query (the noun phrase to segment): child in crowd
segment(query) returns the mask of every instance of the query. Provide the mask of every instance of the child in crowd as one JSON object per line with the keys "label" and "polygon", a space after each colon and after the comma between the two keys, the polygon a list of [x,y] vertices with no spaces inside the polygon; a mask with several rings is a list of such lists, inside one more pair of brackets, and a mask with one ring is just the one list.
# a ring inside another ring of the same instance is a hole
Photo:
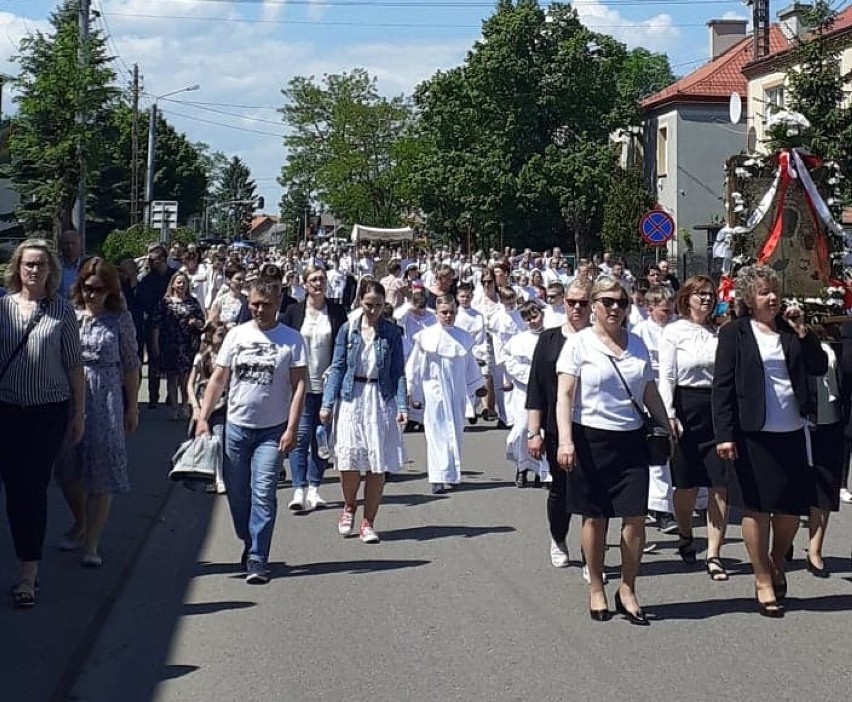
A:
{"label": "child in crowd", "polygon": [[[193,424],[201,407],[208,382],[215,369],[215,360],[223,342],[228,330],[225,324],[208,325],[204,332],[200,349],[194,358],[188,382],[190,401],[193,411]],[[224,450],[224,428],[226,419],[227,399],[227,392],[223,392],[222,396],[208,420],[209,425],[214,436],[218,437]],[[223,478],[222,469],[223,461],[219,461],[213,485],[209,486],[208,490],[220,494],[225,494],[226,490]]]}

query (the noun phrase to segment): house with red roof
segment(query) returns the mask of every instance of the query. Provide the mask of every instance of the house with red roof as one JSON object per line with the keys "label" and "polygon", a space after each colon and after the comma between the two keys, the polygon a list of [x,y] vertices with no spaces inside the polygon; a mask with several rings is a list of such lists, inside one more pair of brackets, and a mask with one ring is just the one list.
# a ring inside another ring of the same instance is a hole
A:
{"label": "house with red roof", "polygon": [[679,232],[687,231],[693,241],[688,267],[683,261],[684,241],[672,240],[668,246],[668,255],[678,257],[680,275],[709,271],[713,241],[706,228],[697,231],[695,227],[724,217],[724,165],[727,158],[742,151],[746,144],[746,126],[744,118],[732,124],[729,107],[732,93],[746,96],[747,82],[741,70],[753,60],[754,43],[746,33],[747,22],[743,20],[713,20],[708,22],[711,58],[709,62],[642,102],[644,155],[643,162],[646,180],[656,194],[659,205],[671,214]]}

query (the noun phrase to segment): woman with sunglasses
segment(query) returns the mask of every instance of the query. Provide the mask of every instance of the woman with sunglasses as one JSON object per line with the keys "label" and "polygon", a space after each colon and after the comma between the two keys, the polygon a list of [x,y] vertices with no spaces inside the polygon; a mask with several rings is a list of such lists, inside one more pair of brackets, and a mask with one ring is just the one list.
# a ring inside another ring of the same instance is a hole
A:
{"label": "woman with sunglasses", "polygon": [[85,391],[77,321],[69,303],[58,294],[62,275],[59,261],[45,240],[28,238],[15,249],[6,272],[7,295],[0,299],[0,428],[1,432],[0,473],[5,489],[7,515],[15,551],[20,567],[16,581],[9,591],[15,608],[32,608],[36,603],[36,589],[47,520],[47,492],[53,464],[64,438],[73,446],[83,437],[85,417]]}
{"label": "woman with sunglasses", "polygon": [[621,583],[615,597],[615,608],[633,624],[648,626],[649,622],[636,598],[636,584],[645,538],[645,519],[649,486],[649,461],[644,418],[637,405],[645,407],[660,425],[667,426],[667,416],[655,382],[649,354],[643,342],[623,328],[629,299],[621,284],[609,277],[600,277],[594,283],[591,293],[593,325],[567,340],[557,362],[558,382],[556,412],[559,442],[556,461],[568,474],[567,506],[569,512],[583,514],[582,541],[590,578],[590,615],[593,620],[606,621],[611,617],[604,591],[603,572],[607,519],[621,517]]}
{"label": "woman with sunglasses", "polygon": [[728,477],[725,464],[717,455],[712,415],[711,396],[719,331],[711,319],[716,302],[715,284],[707,276],[693,276],[683,283],[676,298],[676,310],[681,318],[665,327],[660,340],[659,360],[660,370],[660,390],[673,434],[679,437],[671,461],[674,511],[679,535],[678,552],[685,564],[694,564],[696,560],[692,523],[698,489],[703,487],[708,488],[706,568],[711,581],[726,581],[728,574],[720,558],[721,547],[724,543],[728,517],[727,496]]}
{"label": "woman with sunglasses", "polygon": [[122,297],[117,270],[101,258],[92,258],[84,264],[71,291],[70,299],[77,313],[85,379],[87,413],[83,438],[80,444],[65,449],[57,460],[56,475],[75,522],[60,545],[64,551],[83,547],[81,564],[86,567],[99,568],[103,562],[99,549],[100,540],[110,509],[113,495],[130,490],[124,433],[134,432],[138,423],[137,400],[139,362],[134,323]]}
{"label": "woman with sunglasses", "polygon": [[322,423],[329,425],[336,405],[336,467],[340,472],[344,503],[338,522],[338,534],[349,536],[354,529],[361,474],[365,474],[364,511],[359,530],[361,542],[378,543],[379,537],[374,528],[374,522],[381,503],[386,473],[399,472],[402,440],[398,427],[407,424],[406,384],[401,332],[397,325],[384,319],[385,291],[379,282],[371,281],[362,287],[360,314],[342,325],[336,336],[333,361],[323,395],[319,418]]}
{"label": "woman with sunglasses", "polygon": [[335,340],[347,317],[344,308],[326,298],[327,281],[325,268],[312,266],[305,270],[304,275],[306,294],[305,299],[287,309],[281,320],[286,325],[300,332],[305,344],[308,372],[304,405],[299,423],[296,446],[290,454],[290,467],[294,493],[288,506],[290,510],[298,512],[325,507],[326,503],[319,491],[327,465],[328,456],[320,456],[317,438],[325,375],[332,361]]}

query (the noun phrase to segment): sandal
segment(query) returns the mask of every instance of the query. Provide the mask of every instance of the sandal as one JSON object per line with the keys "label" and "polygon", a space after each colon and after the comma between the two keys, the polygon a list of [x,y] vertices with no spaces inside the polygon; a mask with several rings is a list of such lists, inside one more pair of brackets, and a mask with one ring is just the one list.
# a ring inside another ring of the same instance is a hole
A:
{"label": "sandal", "polygon": [[722,560],[718,557],[711,557],[706,559],[706,570],[711,580],[715,582],[721,582],[729,580],[729,576],[723,564]]}
{"label": "sandal", "polygon": [[10,593],[13,607],[19,609],[26,609],[33,608],[36,603],[35,590],[28,587],[30,586],[21,583],[11,586]]}
{"label": "sandal", "polygon": [[677,546],[677,551],[685,564],[691,565],[696,563],[696,553],[693,536],[685,536],[679,533],[679,538]]}

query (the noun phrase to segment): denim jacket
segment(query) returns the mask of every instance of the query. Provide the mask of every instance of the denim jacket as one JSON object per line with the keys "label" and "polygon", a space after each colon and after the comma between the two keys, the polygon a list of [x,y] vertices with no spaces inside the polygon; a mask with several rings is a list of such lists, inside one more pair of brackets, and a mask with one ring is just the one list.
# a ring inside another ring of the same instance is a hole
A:
{"label": "denim jacket", "polygon": [[[378,370],[378,383],[381,396],[386,400],[396,397],[397,408],[399,412],[407,412],[407,403],[405,369],[401,332],[398,326],[385,320],[380,320],[374,340]],[[350,332],[351,323],[348,322],[341,327],[337,335],[332,362],[323,395],[322,409],[331,410],[338,398],[348,401],[352,399],[354,390],[356,370],[362,350],[362,339],[360,327],[360,318],[356,318],[355,323]]]}

